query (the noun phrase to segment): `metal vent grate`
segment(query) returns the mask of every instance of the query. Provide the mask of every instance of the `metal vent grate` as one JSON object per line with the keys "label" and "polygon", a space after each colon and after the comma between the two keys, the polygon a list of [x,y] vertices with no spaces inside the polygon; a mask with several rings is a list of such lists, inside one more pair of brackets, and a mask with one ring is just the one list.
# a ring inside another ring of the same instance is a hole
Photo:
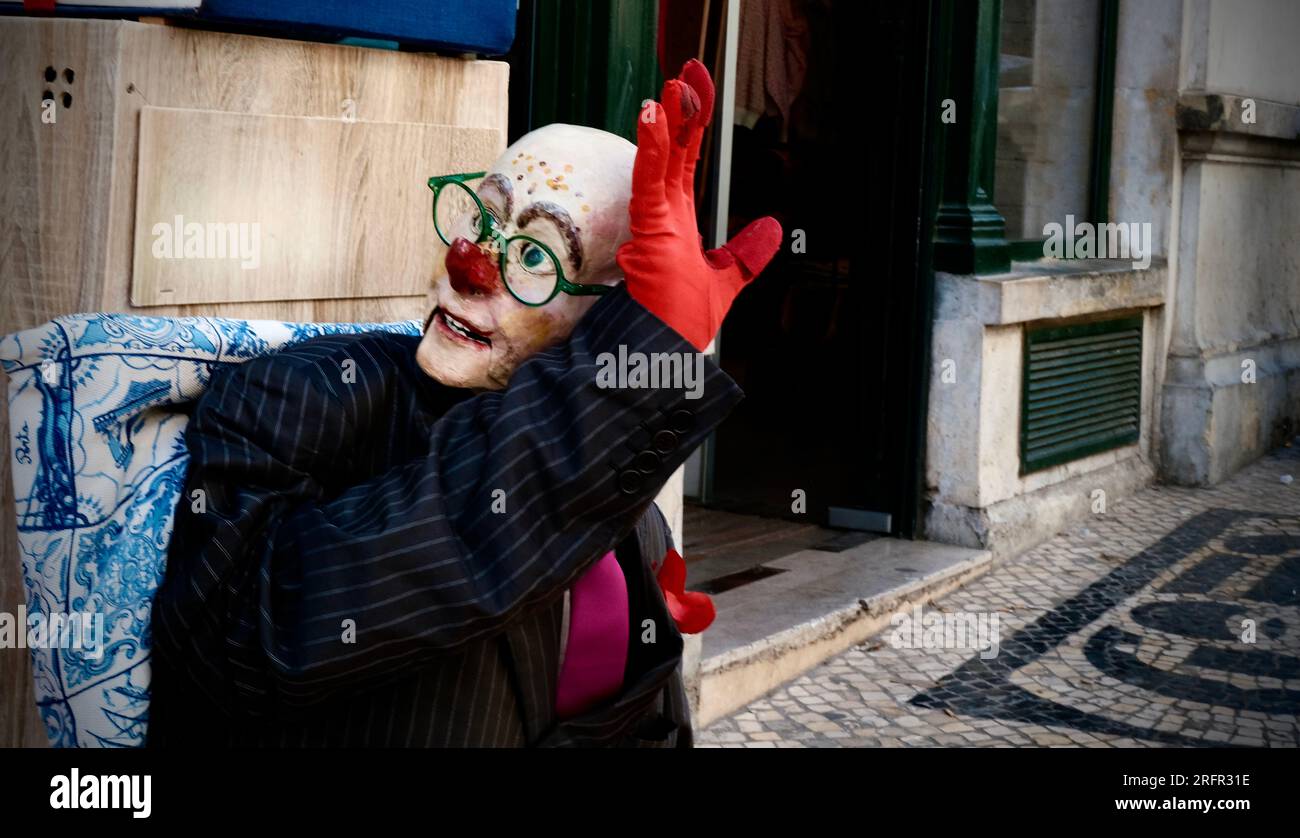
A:
{"label": "metal vent grate", "polygon": [[1026,331],[1021,429],[1021,474],[1031,472],[1138,441],[1139,436],[1142,374],[1142,317],[1138,317]]}

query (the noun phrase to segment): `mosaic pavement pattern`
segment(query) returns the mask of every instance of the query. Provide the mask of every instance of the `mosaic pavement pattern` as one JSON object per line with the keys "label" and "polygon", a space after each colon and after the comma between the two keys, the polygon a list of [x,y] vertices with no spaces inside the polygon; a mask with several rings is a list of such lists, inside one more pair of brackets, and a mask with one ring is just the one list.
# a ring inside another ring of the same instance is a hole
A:
{"label": "mosaic pavement pattern", "polygon": [[1277,450],[1213,489],[1150,487],[994,570],[922,611],[945,619],[968,615],[997,623],[998,653],[981,655],[972,636],[959,648],[895,648],[894,628],[830,660],[737,713],[697,733],[699,747],[1048,746],[1120,747],[1199,746],[1294,747],[1300,742],[1300,484],[1282,482],[1283,475],[1300,476],[1300,446]]}

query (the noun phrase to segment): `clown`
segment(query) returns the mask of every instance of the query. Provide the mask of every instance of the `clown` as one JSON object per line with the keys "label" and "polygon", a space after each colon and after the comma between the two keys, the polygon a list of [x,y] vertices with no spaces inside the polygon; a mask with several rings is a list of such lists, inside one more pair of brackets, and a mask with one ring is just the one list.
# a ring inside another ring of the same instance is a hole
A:
{"label": "clown", "polygon": [[431,178],[434,231],[446,246],[445,267],[433,282],[423,337],[374,334],[320,337],[215,376],[186,429],[191,464],[184,498],[201,489],[209,500],[202,514],[181,507],[153,614],[155,660],[150,745],[690,745],[692,731],[680,675],[682,632],[700,631],[712,616],[707,599],[683,591],[684,569],[652,500],[669,476],[742,397],[738,387],[710,361],[693,396],[669,382],[653,388],[599,386],[597,358],[612,353],[699,353],[710,343],[733,299],[772,257],[781,236],[775,221],[763,218],[717,251],[702,251],[693,202],[694,169],[713,105],[713,85],[702,65],[692,61],[641,114],[637,146],[596,130],[559,125],[534,131],[509,148],[485,173],[445,173]]}

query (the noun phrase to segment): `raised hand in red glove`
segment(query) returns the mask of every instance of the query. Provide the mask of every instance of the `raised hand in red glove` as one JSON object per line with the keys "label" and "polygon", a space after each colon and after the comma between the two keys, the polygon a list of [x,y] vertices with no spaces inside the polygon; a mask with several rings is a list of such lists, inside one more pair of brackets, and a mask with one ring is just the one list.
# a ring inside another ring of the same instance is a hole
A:
{"label": "raised hand in red glove", "polygon": [[665,82],[660,103],[649,103],[640,118],[630,206],[632,240],[620,246],[617,256],[630,295],[702,352],[716,334],[736,295],[771,261],[782,239],[781,225],[770,216],[754,221],[722,247],[705,253],[697,226],[694,199],[694,174],[703,135],[711,119],[715,90],[707,69],[693,59],[685,64],[678,78]]}

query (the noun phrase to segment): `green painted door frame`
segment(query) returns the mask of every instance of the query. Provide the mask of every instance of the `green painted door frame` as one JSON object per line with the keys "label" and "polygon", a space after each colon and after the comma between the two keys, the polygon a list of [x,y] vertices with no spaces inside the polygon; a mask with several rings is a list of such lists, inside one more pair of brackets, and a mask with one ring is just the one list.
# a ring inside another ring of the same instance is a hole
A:
{"label": "green painted door frame", "polygon": [[937,124],[944,165],[935,238],[935,267],[940,271],[963,274],[1002,273],[1010,268],[1010,252],[1005,235],[1005,221],[994,204],[994,185],[998,101],[1001,0],[939,0],[937,11],[935,72],[942,106],[950,109],[955,119]]}
{"label": "green painted door frame", "polygon": [[512,99],[511,139],[555,121],[590,126],[613,132],[635,142],[636,122],[642,100],[657,97],[662,82],[657,62],[656,46],[658,13],[656,0],[525,0],[520,5],[518,39],[527,41],[516,45],[515,74],[511,86],[521,82],[525,87]]}

